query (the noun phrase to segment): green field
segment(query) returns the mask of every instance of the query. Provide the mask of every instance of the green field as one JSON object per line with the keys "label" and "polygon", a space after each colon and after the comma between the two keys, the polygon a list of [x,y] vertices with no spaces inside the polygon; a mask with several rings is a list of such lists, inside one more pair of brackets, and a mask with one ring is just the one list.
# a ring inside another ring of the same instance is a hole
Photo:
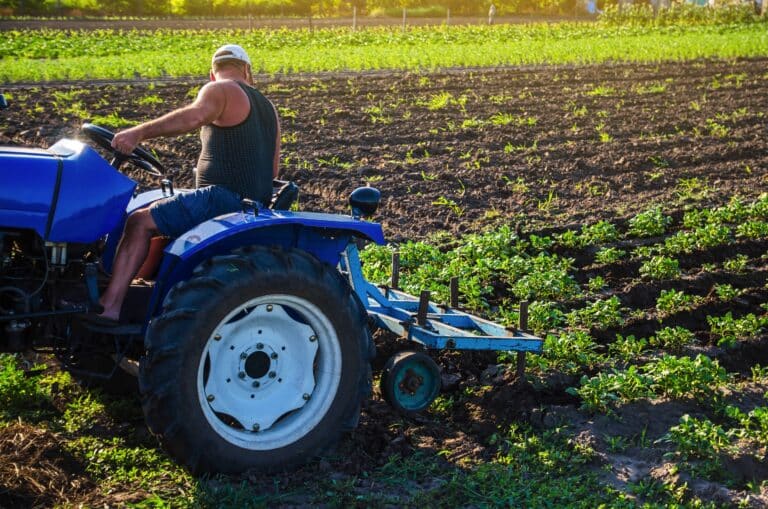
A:
{"label": "green field", "polygon": [[4,32],[0,44],[0,80],[4,82],[174,77],[206,75],[210,56],[215,48],[224,43],[237,42],[249,51],[256,70],[265,73],[281,73],[387,69],[400,70],[426,70],[444,67],[599,63],[615,61],[645,62],[758,56],[768,53],[768,31],[765,24],[655,27],[620,27],[591,23],[550,25],[546,24],[492,26],[444,26],[401,29],[373,28],[353,32],[348,29],[298,30],[210,31],[194,30],[126,31],[64,31],[52,30]]}

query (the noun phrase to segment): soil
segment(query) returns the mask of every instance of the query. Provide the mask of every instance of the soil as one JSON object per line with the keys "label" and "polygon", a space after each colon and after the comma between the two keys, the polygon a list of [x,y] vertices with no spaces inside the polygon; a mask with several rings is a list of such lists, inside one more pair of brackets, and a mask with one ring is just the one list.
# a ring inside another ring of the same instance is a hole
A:
{"label": "soil", "polygon": [[[455,236],[510,224],[522,233],[550,234],[605,219],[622,226],[636,213],[658,203],[678,220],[685,208],[720,206],[736,194],[749,201],[765,191],[768,178],[768,57],[759,59],[658,64],[449,70],[420,73],[392,72],[261,77],[256,84],[280,109],[284,141],[282,176],[301,185],[300,209],[344,213],[348,194],[359,185],[373,185],[383,192],[377,217],[391,243],[425,239],[440,231]],[[518,420],[545,430],[567,424],[575,439],[593,448],[599,459],[596,473],[607,483],[629,492],[629,484],[647,478],[688,485],[688,493],[719,504],[731,505],[745,497],[749,476],[767,479],[766,463],[734,456],[723,463],[734,482],[714,483],[686,477],[664,459],[671,447],[660,438],[684,415],[712,416],[692,401],[644,401],[623,406],[612,416],[590,415],[578,409],[580,402],[565,389],[578,385],[578,377],[558,373],[528,386],[497,364],[495,354],[445,352],[438,357],[446,393],[456,395],[457,403],[441,417],[431,413],[405,422],[376,395],[363,410],[360,426],[341,446],[340,454],[281,478],[248,480],[267,489],[279,482],[298,485],[319,475],[348,481],[363,491],[362,473],[388,462],[391,457],[450,450],[437,461],[456,465],[492,458],[496,451],[487,438]],[[594,250],[574,252],[576,279],[583,283],[598,275],[606,278],[606,295],[617,295],[624,306],[637,310],[622,326],[591,332],[605,348],[620,334],[648,337],[661,327],[681,325],[692,329],[698,341],[681,353],[706,353],[746,381],[753,366],[768,364],[768,336],[755,337],[733,349],[719,348],[705,317],[730,311],[737,317],[760,313],[768,295],[767,241],[739,240],[735,245],[696,252],[680,259],[683,277],[669,282],[638,281],[636,262],[594,263]],[[12,103],[0,121],[0,144],[48,146],[63,136],[75,136],[82,121],[113,114],[130,121],[143,121],[189,102],[202,81],[102,84],[85,87],[65,84],[7,87]],[[160,155],[177,187],[190,186],[199,142],[194,134],[145,144]],[[673,288],[704,297],[694,308],[666,316],[659,316],[654,305],[661,291]],[[91,502],[79,496],[81,483],[62,495],[38,502],[35,483],[19,484],[28,503]],[[373,371],[379,371],[388,355],[408,346],[402,341],[379,332],[376,336],[379,352]],[[730,399],[746,411],[760,404],[765,388],[756,385]],[[703,270],[702,263],[719,263],[740,253],[747,257],[746,271]],[[726,304],[713,296],[713,285],[727,283],[744,292]],[[78,483],[80,472],[63,457],[49,468],[68,471]],[[768,504],[768,493],[751,493],[749,503],[756,508]],[[148,177],[129,169],[145,188],[158,184]],[[620,437],[629,445],[618,451],[605,437]],[[0,432],[0,458],[4,457],[3,444],[16,429]],[[457,397],[468,388],[475,389],[472,397]],[[580,304],[563,303],[564,311]]]}

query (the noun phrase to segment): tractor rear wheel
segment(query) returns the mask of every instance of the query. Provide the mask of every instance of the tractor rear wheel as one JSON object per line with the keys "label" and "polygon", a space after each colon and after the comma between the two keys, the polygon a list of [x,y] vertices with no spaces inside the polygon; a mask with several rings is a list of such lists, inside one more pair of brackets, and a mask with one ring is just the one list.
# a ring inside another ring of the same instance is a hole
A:
{"label": "tractor rear wheel", "polygon": [[299,250],[284,250],[256,247],[212,259],[199,266],[191,279],[176,285],[165,298],[162,314],[151,322],[146,338],[147,355],[142,359],[139,379],[144,412],[150,430],[157,435],[165,448],[195,473],[209,472],[236,473],[250,468],[263,472],[281,470],[317,457],[337,442],[343,432],[357,425],[361,400],[370,393],[370,361],[372,345],[362,304],[336,269]]}

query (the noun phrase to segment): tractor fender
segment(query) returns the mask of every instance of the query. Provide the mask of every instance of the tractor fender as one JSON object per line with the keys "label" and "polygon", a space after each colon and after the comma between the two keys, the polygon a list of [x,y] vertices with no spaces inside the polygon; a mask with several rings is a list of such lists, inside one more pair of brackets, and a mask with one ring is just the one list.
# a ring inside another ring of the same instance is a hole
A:
{"label": "tractor fender", "polygon": [[355,238],[360,238],[380,244],[385,243],[381,224],[364,221],[343,215],[303,212],[276,211],[261,208],[257,213],[253,211],[239,212],[220,216],[200,224],[172,242],[166,247],[148,311],[150,318],[158,313],[165,295],[177,283],[190,277],[194,269],[204,261],[218,255],[228,254],[241,247],[259,245],[301,249],[311,254],[321,261],[335,267],[347,245]]}

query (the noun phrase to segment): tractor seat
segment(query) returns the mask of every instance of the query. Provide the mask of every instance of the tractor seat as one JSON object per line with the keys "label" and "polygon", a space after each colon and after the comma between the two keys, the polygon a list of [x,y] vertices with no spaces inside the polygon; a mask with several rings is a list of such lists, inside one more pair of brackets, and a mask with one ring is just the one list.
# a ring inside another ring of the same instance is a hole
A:
{"label": "tractor seat", "polygon": [[293,181],[284,181],[275,179],[273,182],[273,196],[269,208],[276,210],[289,210],[292,205],[298,200],[299,192],[299,187]]}

